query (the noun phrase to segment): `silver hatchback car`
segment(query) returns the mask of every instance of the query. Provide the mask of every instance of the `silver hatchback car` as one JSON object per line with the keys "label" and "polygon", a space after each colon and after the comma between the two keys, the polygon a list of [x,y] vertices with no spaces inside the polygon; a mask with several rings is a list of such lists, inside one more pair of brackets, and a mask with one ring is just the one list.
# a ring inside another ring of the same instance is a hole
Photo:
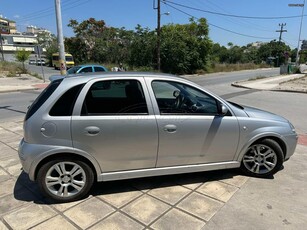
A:
{"label": "silver hatchback car", "polygon": [[24,171],[29,174],[29,178],[38,182],[40,188],[45,195],[57,201],[66,202],[82,198],[88,193],[94,181],[106,181],[153,176],[233,168],[240,168],[248,175],[259,177],[271,176],[279,170],[284,162],[294,153],[297,142],[297,135],[293,126],[289,121],[277,115],[253,108],[241,106],[224,100],[189,81],[175,76],[162,74],[117,72],[113,73],[93,74],[80,77],[67,77],[53,81],[39,96],[33,103],[27,112],[24,123],[24,135],[19,148],[19,155]]}

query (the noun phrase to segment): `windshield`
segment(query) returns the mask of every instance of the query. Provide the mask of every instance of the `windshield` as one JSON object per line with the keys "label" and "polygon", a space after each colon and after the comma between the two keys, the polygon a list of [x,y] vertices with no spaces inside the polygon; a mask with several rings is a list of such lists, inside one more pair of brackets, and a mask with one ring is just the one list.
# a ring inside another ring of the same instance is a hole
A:
{"label": "windshield", "polygon": [[70,62],[73,61],[73,57],[71,56],[65,56],[66,61]]}
{"label": "windshield", "polygon": [[75,66],[71,68],[67,71],[67,74],[73,74],[77,73],[77,71],[82,67],[78,66]]}

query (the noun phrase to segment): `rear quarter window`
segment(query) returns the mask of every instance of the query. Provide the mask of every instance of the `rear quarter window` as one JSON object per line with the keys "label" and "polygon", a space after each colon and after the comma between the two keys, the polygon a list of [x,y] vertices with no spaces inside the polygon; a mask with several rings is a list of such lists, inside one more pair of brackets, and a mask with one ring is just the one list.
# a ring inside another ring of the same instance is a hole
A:
{"label": "rear quarter window", "polygon": [[26,115],[25,120],[27,120],[41,107],[44,103],[53,93],[61,83],[63,79],[57,79],[59,80],[52,81],[45,90],[43,90],[41,94],[37,97],[30,107]]}
{"label": "rear quarter window", "polygon": [[57,101],[53,106],[49,113],[50,116],[71,116],[77,98],[80,92],[84,86],[86,84],[82,84],[75,86],[65,92]]}

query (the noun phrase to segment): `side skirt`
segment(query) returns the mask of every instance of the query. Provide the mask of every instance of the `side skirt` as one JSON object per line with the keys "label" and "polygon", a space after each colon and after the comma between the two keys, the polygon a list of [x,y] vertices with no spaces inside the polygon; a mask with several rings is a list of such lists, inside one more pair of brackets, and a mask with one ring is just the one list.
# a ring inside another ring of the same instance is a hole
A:
{"label": "side skirt", "polygon": [[215,170],[224,169],[236,168],[240,167],[240,162],[234,161],[229,162],[216,163],[200,164],[180,166],[176,166],[157,168],[142,169],[122,171],[116,172],[108,172],[100,174],[97,179],[99,181],[109,181],[126,179],[146,177],[166,175],[177,174],[189,173],[194,172],[198,172]]}

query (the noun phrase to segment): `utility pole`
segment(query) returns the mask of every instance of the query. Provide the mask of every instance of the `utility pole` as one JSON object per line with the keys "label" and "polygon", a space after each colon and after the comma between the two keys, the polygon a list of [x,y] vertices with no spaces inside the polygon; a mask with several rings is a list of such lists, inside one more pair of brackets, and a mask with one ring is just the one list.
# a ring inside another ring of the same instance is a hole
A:
{"label": "utility pole", "polygon": [[278,25],[282,28],[279,30],[277,30],[275,31],[280,33],[279,38],[279,43],[281,43],[282,35],[283,32],[287,32],[287,30],[283,30],[283,27],[286,26],[286,22],[284,25],[283,23]]}
{"label": "utility pole", "polygon": [[59,58],[61,75],[66,75],[66,65],[65,52],[63,34],[62,24],[61,9],[61,5],[60,0],[55,0],[56,15],[57,29],[57,33],[59,49]]}
{"label": "utility pole", "polygon": [[2,57],[2,61],[4,61],[4,56],[3,49],[3,45],[1,32],[0,30],[0,39],[1,51]]}
{"label": "utility pole", "polygon": [[299,66],[299,54],[300,42],[302,26],[303,22],[304,12],[305,0],[304,0],[303,4],[288,4],[289,7],[302,7],[302,11],[300,25],[299,33],[298,42],[297,48],[296,59],[296,66]]}
{"label": "utility pole", "polygon": [[160,12],[161,8],[160,4],[160,0],[156,0],[158,1],[157,6],[157,68],[160,73],[161,67],[161,56],[160,58],[161,52],[161,30],[160,26],[161,20],[161,14]]}

